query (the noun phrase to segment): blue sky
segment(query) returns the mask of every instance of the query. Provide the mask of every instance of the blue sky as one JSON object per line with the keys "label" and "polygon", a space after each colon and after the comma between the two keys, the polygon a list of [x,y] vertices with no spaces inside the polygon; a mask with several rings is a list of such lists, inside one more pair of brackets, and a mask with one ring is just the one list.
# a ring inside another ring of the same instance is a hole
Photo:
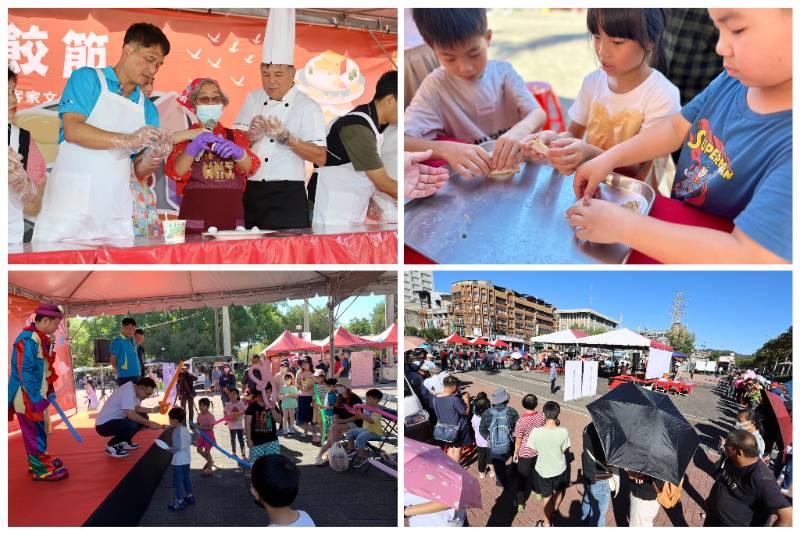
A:
{"label": "blue sky", "polygon": [[708,348],[723,348],[750,355],[769,339],[785,331],[791,324],[791,272],[692,271],[624,272],[538,272],[434,271],[434,290],[450,293],[451,282],[473,279],[489,279],[498,285],[535,296],[563,309],[589,307],[618,320],[622,317],[624,326],[635,330],[639,327],[664,328],[670,325],[672,304],[676,291],[682,291],[685,303],[683,321],[695,335],[698,349],[705,343]]}

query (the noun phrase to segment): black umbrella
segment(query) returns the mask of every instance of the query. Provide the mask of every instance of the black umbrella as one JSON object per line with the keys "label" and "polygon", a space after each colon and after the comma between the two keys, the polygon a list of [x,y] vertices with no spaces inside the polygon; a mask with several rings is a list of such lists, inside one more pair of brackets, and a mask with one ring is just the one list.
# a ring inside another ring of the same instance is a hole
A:
{"label": "black umbrella", "polygon": [[654,478],[677,485],[685,472],[699,443],[699,437],[692,426],[677,409],[667,395],[650,391],[632,383],[626,383],[617,387],[587,406],[601,441],[608,464],[649,475]]}

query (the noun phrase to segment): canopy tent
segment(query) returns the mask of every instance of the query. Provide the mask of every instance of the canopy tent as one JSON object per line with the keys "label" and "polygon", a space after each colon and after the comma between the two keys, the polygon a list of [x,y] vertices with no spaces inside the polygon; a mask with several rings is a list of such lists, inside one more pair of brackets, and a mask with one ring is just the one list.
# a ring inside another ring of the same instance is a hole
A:
{"label": "canopy tent", "polygon": [[[392,33],[398,33],[398,18],[396,9],[352,8],[338,8],[318,9],[296,8],[296,19],[298,23],[303,23],[353,29],[371,30]],[[214,14],[232,15],[246,17],[267,18],[269,14],[269,8],[185,8],[181,11],[199,12]]]}
{"label": "canopy tent", "polygon": [[[334,333],[334,347],[346,349],[361,348],[379,348],[381,343],[360,337],[353,334],[343,327],[339,326]],[[327,352],[330,348],[330,335],[323,340],[314,342],[323,352]]]}
{"label": "canopy tent", "polygon": [[376,294],[395,294],[397,290],[397,275],[391,272],[359,271],[355,272],[335,271],[328,272],[308,271],[265,272],[261,271],[61,271],[16,271],[8,273],[9,293],[41,302],[64,304],[68,315],[92,316],[102,314],[109,315],[232,305],[246,305],[290,299],[302,299],[323,295],[334,296],[337,304],[350,296]]}
{"label": "canopy tent", "polygon": [[650,348],[652,349],[656,349],[673,352],[673,349],[671,346],[652,340],[650,344]]}
{"label": "canopy tent", "polygon": [[491,344],[481,337],[476,337],[473,339],[468,341],[469,344],[475,346],[488,346]]}
{"label": "canopy tent", "polygon": [[263,350],[262,354],[268,356],[275,354],[290,352],[321,352],[319,346],[304,340],[287,329],[267,347]]}
{"label": "canopy tent", "polygon": [[497,339],[490,342],[489,341],[489,345],[494,347],[497,348],[508,348],[511,346],[510,345],[501,340]]}
{"label": "canopy tent", "polygon": [[412,336],[404,336],[403,347],[405,351],[413,350],[427,343],[425,339],[420,337]]}
{"label": "canopy tent", "polygon": [[598,335],[583,337],[576,343],[582,346],[596,346],[617,347],[624,348],[628,347],[635,348],[647,348],[651,346],[651,340],[632,331],[626,328],[612,330]]}
{"label": "canopy tent", "polygon": [[471,344],[471,342],[457,333],[454,333],[440,341],[446,344],[462,344],[467,345]]}
{"label": "canopy tent", "polygon": [[566,329],[559,331],[530,338],[533,343],[551,344],[558,345],[569,345],[576,344],[579,339],[586,338],[587,334],[581,331],[572,329]]}
{"label": "canopy tent", "polygon": [[382,348],[389,348],[398,345],[397,330],[397,324],[394,323],[378,335],[363,336],[364,338],[380,344]]}

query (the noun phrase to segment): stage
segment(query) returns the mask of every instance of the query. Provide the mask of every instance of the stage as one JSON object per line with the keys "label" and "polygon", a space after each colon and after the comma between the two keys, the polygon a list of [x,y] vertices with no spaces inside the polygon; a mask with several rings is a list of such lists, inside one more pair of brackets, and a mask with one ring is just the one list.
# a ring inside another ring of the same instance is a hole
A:
{"label": "stage", "polygon": [[[163,434],[162,439],[171,443],[171,430],[141,430],[133,439],[141,446],[124,458],[112,458],[103,452],[109,438],[99,436],[94,429],[94,420],[98,412],[81,412],[69,419],[83,439],[83,443],[78,443],[60,420],[54,423],[48,442],[48,453],[61,458],[69,473],[69,478],[56,482],[33,482],[27,472],[27,463],[21,434],[17,432],[8,437],[8,527],[123,526],[137,526],[170,463],[171,455],[152,443]],[[150,415],[151,420],[167,424],[167,415]]]}
{"label": "stage", "polygon": [[259,239],[225,240],[206,239],[198,235],[188,236],[184,243],[166,244],[162,238],[143,238],[130,241],[84,242],[79,240],[68,242],[18,245],[9,245],[8,264],[392,264],[397,263],[397,224],[372,224],[312,229],[281,230]]}

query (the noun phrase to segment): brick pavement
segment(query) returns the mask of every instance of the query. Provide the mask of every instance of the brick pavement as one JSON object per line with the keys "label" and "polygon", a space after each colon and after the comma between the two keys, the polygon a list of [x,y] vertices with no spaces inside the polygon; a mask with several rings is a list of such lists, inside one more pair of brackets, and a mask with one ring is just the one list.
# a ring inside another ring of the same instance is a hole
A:
{"label": "brick pavement", "polygon": [[[525,393],[535,393],[539,399],[539,408],[548,400],[557,400],[562,407],[561,425],[569,430],[572,445],[571,450],[574,460],[569,463],[571,483],[559,510],[561,517],[554,524],[558,526],[580,526],[580,503],[585,489],[580,481],[582,442],[581,435],[583,427],[591,420],[582,407],[576,408],[549,394],[549,389],[538,388],[518,389],[507,388],[511,396],[510,405],[522,413],[521,400]],[[719,457],[715,452],[700,447],[687,471],[681,505],[671,510],[661,510],[655,520],[655,526],[702,526],[703,501],[710,491],[713,481],[708,472]],[[513,501],[514,489],[502,491],[496,484],[494,478],[488,477],[480,481],[484,506],[482,510],[469,510],[468,517],[469,526],[531,526],[544,517],[542,505],[531,496],[524,511],[518,514]],[[607,526],[627,526],[628,497],[624,487],[613,501],[607,515]],[[494,377],[481,373],[458,374],[460,379],[472,381],[467,390],[473,395],[480,391],[490,392],[496,388]],[[467,469],[477,478],[477,463],[472,460]]]}

